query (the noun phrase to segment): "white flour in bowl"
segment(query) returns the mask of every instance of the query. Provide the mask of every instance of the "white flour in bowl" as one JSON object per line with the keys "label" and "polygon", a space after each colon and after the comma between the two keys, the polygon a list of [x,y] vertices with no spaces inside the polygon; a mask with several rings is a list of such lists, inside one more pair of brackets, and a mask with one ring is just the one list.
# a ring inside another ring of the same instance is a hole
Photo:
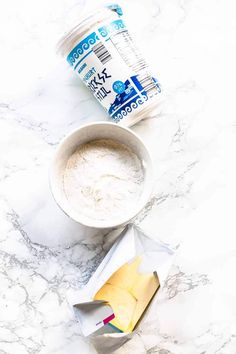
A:
{"label": "white flour in bowl", "polygon": [[143,190],[144,177],[144,173],[141,161],[133,151],[125,145],[110,139],[96,140],[80,145],[76,151],[72,154],[68,160],[64,174],[64,190],[67,198],[72,207],[78,212],[92,219],[101,220],[109,220],[120,219],[129,213],[135,208]]}

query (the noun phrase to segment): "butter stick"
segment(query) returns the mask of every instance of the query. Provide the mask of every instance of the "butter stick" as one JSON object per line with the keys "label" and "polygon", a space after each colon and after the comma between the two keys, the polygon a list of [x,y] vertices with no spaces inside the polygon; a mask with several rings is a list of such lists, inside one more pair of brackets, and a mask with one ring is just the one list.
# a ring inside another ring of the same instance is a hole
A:
{"label": "butter stick", "polygon": [[114,311],[115,317],[110,323],[123,332],[132,332],[153,297],[159,286],[159,281],[157,275],[153,273],[140,273],[138,269],[142,261],[141,257],[135,257],[130,263],[126,263],[117,270],[98,291],[94,296],[94,300],[102,300],[107,301]]}

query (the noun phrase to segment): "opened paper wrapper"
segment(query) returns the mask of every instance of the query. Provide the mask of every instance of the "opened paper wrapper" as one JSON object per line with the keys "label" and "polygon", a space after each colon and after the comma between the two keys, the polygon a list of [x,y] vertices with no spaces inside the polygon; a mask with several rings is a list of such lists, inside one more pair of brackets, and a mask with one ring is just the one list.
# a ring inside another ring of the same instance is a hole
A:
{"label": "opened paper wrapper", "polygon": [[[173,260],[174,252],[170,247],[160,241],[156,241],[148,237],[139,229],[133,225],[128,225],[119,236],[85,287],[80,293],[78,299],[80,302],[74,305],[75,314],[80,324],[82,332],[85,336],[90,336],[98,352],[104,354],[112,352],[118,348],[131,338],[142,314],[149,304],[159,287],[163,286]],[[140,319],[145,322],[145,317]]]}

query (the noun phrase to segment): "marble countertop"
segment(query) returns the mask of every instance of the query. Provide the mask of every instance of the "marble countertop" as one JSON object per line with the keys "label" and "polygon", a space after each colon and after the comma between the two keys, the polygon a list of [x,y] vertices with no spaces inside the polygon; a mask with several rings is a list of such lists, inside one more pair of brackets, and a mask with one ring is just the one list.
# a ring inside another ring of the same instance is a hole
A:
{"label": "marble countertop", "polygon": [[[163,87],[163,98],[159,117],[140,122],[133,128],[144,140],[150,149],[155,162],[156,176],[154,196],[135,222],[148,234],[178,248],[175,260],[164,288],[160,291],[155,309],[149,322],[140,327],[135,337],[115,353],[122,354],[236,354],[236,289],[235,280],[236,254],[235,227],[236,166],[235,162],[236,140],[235,78],[236,49],[235,2],[231,0],[150,0],[142,1],[128,0],[124,5],[126,21]],[[48,171],[55,148],[62,137],[82,123],[106,119],[105,113],[63,60],[55,54],[55,43],[85,6],[91,6],[100,1],[71,0],[31,1],[8,0],[0,4],[0,44],[1,48],[0,69],[0,255],[0,354],[9,354],[91,354],[95,352],[89,342],[82,337],[67,298],[84,285],[109,249],[111,238],[110,232],[84,228],[72,221],[61,212],[52,198],[48,184]]]}

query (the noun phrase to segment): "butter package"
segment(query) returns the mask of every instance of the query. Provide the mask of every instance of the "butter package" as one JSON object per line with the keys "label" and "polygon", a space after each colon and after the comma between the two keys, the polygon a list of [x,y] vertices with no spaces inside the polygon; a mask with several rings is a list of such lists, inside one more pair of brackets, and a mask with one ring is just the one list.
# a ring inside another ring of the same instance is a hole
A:
{"label": "butter package", "polygon": [[145,321],[145,312],[159,288],[163,286],[165,280],[168,274],[169,269],[173,261],[174,252],[170,247],[163,243],[152,239],[147,236],[139,229],[133,225],[128,225],[119,236],[83,290],[79,295],[80,302],[74,305],[75,314],[80,324],[81,330],[84,336],[90,336],[98,352],[103,354],[112,352],[118,348],[131,338],[140,320]]}

